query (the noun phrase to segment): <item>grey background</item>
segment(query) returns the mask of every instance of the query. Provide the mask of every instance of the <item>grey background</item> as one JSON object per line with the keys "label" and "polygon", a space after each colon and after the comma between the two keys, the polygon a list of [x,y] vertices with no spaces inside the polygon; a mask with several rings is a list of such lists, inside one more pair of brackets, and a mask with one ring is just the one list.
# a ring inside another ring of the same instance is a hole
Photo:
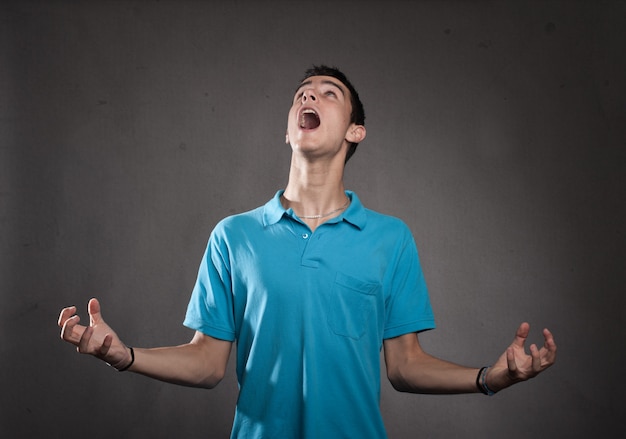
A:
{"label": "grey background", "polygon": [[0,8],[0,404],[1,437],[129,438],[134,437],[227,437],[237,392],[232,363],[227,378],[213,391],[176,387],[131,374],[118,374],[92,358],[78,355],[58,338],[56,321],[60,308],[76,303],[84,317],[88,298],[100,297],[104,316],[129,345],[152,346],[185,343],[193,334],[181,324],[207,236],[219,218],[264,204],[286,181],[290,152],[283,139],[292,92],[306,67],[322,62],[342,67],[358,88],[366,108],[368,135],[347,168],[347,186],[357,192],[368,207],[404,218],[416,236],[439,327],[421,337],[430,353],[474,367],[493,362],[511,340],[518,323],[527,319],[532,325],[531,341],[541,342],[541,327],[551,327],[559,344],[559,362],[542,376],[488,399],[479,395],[429,396],[399,394],[383,379],[381,404],[390,437],[463,438],[622,437],[626,434],[623,369],[625,290],[624,268],[626,1],[502,2],[346,2],[143,1],[57,2],[2,2]]}

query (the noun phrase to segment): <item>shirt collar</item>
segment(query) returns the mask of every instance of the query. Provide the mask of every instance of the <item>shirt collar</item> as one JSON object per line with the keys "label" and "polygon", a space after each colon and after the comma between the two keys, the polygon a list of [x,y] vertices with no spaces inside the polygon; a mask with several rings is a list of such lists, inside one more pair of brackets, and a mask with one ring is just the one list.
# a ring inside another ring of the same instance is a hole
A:
{"label": "shirt collar", "polygon": [[[351,202],[347,209],[340,215],[328,221],[330,223],[334,222],[345,221],[362,230],[365,226],[367,217],[365,209],[357,195],[351,191],[345,191],[346,195],[350,198]],[[264,207],[263,217],[264,227],[278,223],[284,215],[290,216],[293,212],[291,209],[285,209],[282,205],[280,198],[285,190],[278,190],[272,199],[267,202]]]}

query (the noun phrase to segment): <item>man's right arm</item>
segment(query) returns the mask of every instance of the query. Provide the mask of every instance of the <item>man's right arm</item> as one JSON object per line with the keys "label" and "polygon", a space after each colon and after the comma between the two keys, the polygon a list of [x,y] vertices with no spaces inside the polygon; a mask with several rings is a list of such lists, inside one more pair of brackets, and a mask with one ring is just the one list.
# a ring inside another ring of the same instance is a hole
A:
{"label": "man's right arm", "polygon": [[189,343],[178,346],[147,349],[134,348],[133,352],[122,342],[114,331],[102,319],[99,302],[95,299],[91,299],[88,306],[90,322],[88,326],[81,325],[75,307],[69,307],[62,310],[57,324],[61,327],[61,338],[76,346],[78,352],[92,355],[106,362],[114,368],[133,371],[163,381],[188,386],[208,388],[214,388],[224,376],[232,344],[230,341],[219,340],[197,331]]}
{"label": "man's right arm", "polygon": [[190,342],[181,346],[147,349],[134,349],[135,360],[128,370],[135,372],[163,381],[186,386],[209,388],[215,387],[224,377],[232,343],[214,338],[197,331]]}

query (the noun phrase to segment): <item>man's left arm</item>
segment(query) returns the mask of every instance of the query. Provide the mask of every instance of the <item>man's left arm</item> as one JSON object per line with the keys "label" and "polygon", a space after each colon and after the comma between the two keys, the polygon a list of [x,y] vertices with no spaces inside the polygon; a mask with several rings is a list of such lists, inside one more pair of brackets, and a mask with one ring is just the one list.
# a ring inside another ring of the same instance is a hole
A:
{"label": "man's left arm", "polygon": [[388,377],[394,388],[399,391],[417,393],[444,394],[487,392],[497,392],[516,383],[530,379],[552,365],[556,357],[556,346],[553,336],[549,330],[543,329],[544,343],[540,349],[532,343],[529,354],[524,350],[530,327],[528,323],[522,323],[517,330],[514,340],[494,364],[487,369],[472,368],[459,365],[439,359],[428,354],[422,349],[417,333],[412,333],[384,340],[385,359]]}

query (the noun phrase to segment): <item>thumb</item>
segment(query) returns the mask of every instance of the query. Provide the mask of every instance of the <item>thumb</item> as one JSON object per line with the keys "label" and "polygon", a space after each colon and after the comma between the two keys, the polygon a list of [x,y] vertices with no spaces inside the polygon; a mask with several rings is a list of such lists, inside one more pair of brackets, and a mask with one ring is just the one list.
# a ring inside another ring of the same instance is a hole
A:
{"label": "thumb", "polygon": [[519,347],[523,347],[527,338],[529,334],[530,326],[527,322],[523,322],[519,327],[516,332],[516,334],[513,342],[512,345]]}
{"label": "thumb", "polygon": [[88,311],[90,318],[90,323],[92,326],[101,322],[102,322],[101,310],[99,302],[96,298],[91,298],[88,304]]}

